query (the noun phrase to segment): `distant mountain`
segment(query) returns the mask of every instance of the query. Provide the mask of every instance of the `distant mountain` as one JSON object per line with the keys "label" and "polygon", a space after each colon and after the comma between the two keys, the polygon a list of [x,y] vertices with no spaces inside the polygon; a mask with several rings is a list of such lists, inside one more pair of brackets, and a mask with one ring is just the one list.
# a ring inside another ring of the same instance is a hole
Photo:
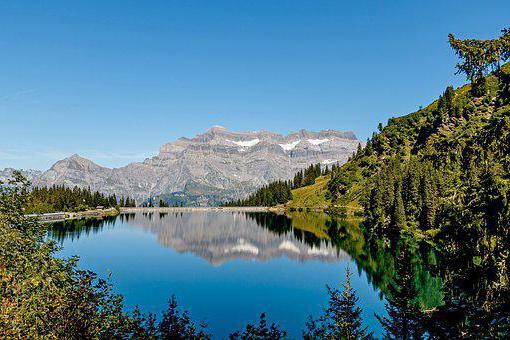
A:
{"label": "distant mountain", "polygon": [[188,204],[197,205],[215,205],[226,200],[242,198],[259,187],[271,181],[279,179],[289,179],[299,170],[313,163],[332,164],[336,163],[343,164],[356,149],[360,142],[352,132],[344,132],[333,130],[325,130],[317,132],[302,130],[285,136],[268,131],[242,132],[232,132],[222,127],[216,126],[191,139],[183,138],[163,145],[160,149],[159,155],[119,168],[112,169],[100,166],[77,155],[58,161],[49,169],[34,179],[34,185],[41,186],[61,185],[87,187],[107,194],[128,195],[140,200],[153,196],[177,197]]}
{"label": "distant mountain", "polygon": [[[36,170],[32,170],[28,169],[30,170],[20,170],[22,175],[29,180],[32,181],[37,177],[41,175],[43,171]],[[0,182],[5,182],[9,179],[12,178],[13,171],[15,171],[15,169],[11,168],[6,168],[2,170],[0,168]]]}

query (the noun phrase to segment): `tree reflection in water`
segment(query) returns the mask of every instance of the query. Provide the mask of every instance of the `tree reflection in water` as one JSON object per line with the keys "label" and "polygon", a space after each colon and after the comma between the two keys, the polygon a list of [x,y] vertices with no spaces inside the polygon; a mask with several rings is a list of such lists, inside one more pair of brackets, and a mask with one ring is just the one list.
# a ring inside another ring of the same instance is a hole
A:
{"label": "tree reflection in water", "polygon": [[[359,271],[365,272],[371,285],[380,290],[387,300],[387,316],[378,318],[389,337],[398,338],[455,338],[464,337],[495,338],[508,336],[510,332],[510,295],[505,285],[495,282],[491,274],[502,266],[483,259],[474,264],[471,257],[462,255],[470,251],[469,243],[460,244],[440,250],[437,245],[418,241],[410,237],[400,236],[394,239],[383,238],[366,234],[362,223],[358,220],[337,219],[324,214],[306,213],[275,214],[271,213],[246,213],[239,213],[276,237],[285,237],[296,244],[302,243],[310,249],[334,249],[337,259],[347,254],[356,262]],[[61,242],[67,238],[79,238],[81,234],[97,233],[104,228],[115,228],[116,217],[101,220],[87,219],[55,223],[50,227],[49,236]],[[148,224],[144,227],[161,234],[157,224],[169,217],[169,213],[139,213]],[[269,243],[267,236],[250,239],[246,233],[261,233],[248,227],[241,236],[263,250],[263,242]],[[209,239],[201,234],[198,242],[214,244],[221,242],[217,235]],[[120,222],[128,222],[141,217],[132,213],[119,215]],[[216,259],[214,253],[208,253],[209,259],[220,263],[226,259]],[[183,219],[187,216],[181,212],[173,215],[174,219]],[[219,230],[223,238],[228,238],[228,234],[233,230]],[[282,256],[271,248],[267,256]],[[200,233],[209,233],[211,229],[203,229]],[[454,255],[447,249],[455,249]],[[173,233],[170,238],[179,234]]]}

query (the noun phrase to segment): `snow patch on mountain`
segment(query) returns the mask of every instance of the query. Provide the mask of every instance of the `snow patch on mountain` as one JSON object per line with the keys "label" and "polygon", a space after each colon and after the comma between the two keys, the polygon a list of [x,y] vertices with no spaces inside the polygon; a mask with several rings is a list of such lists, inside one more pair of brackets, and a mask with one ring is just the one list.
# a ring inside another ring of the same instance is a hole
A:
{"label": "snow patch on mountain", "polygon": [[245,141],[237,141],[227,140],[227,141],[235,144],[242,147],[251,147],[259,143],[261,141],[257,138],[254,138],[256,139]]}
{"label": "snow patch on mountain", "polygon": [[323,161],[322,164],[327,165],[332,164],[337,162],[339,161],[331,159],[327,159]]}
{"label": "snow patch on mountain", "polygon": [[330,140],[327,138],[325,139],[309,139],[307,140],[310,144],[315,145],[319,145],[323,143],[327,142]]}
{"label": "snow patch on mountain", "polygon": [[301,141],[302,140],[298,140],[287,144],[278,144],[286,151],[288,151],[294,149]]}

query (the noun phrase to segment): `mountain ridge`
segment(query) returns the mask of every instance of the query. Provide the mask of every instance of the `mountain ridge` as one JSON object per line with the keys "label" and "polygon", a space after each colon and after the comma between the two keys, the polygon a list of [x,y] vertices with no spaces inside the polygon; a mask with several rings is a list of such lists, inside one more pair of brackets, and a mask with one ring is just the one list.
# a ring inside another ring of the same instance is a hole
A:
{"label": "mountain ridge", "polygon": [[168,200],[178,199],[190,205],[216,205],[227,200],[242,198],[257,188],[274,180],[289,179],[298,171],[313,163],[332,164],[343,164],[362,143],[353,132],[328,129],[315,132],[302,129],[285,135],[265,130],[242,132],[234,132],[220,126],[214,126],[206,131],[191,138],[182,137],[162,145],[157,155],[116,168],[105,167],[79,155],[75,154],[56,162],[47,170],[33,177],[33,185],[39,187],[57,185],[88,187],[106,194],[113,194],[133,197],[140,201],[152,197],[163,197]]}

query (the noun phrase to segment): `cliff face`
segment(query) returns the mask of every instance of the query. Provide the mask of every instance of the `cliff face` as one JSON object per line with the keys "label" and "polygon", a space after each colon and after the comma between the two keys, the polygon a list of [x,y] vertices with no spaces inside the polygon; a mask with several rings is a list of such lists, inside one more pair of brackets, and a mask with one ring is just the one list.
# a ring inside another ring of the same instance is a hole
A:
{"label": "cliff face", "polygon": [[297,171],[314,163],[332,164],[337,163],[343,164],[357,147],[360,142],[352,132],[344,132],[333,130],[314,132],[303,130],[285,136],[267,131],[245,132],[232,132],[222,127],[214,127],[193,138],[183,138],[163,145],[158,155],[140,162],[130,164],[124,167],[112,169],[102,167],[77,155],[72,156],[56,163],[47,171],[35,178],[34,185],[41,186],[61,185],[88,187],[108,194],[127,195],[141,200],[150,196],[169,195],[177,195],[195,205],[213,205],[225,200],[242,198],[257,188],[271,181],[279,179],[290,179]]}

